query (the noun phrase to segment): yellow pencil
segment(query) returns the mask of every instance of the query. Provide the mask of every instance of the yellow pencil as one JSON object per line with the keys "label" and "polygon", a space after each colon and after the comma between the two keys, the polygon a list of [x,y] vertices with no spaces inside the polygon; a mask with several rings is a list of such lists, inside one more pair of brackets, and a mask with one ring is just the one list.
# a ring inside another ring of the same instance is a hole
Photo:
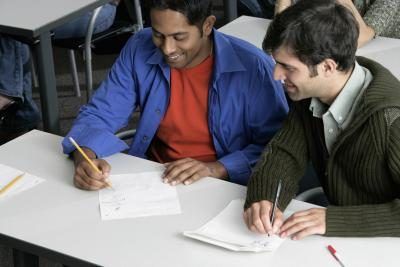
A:
{"label": "yellow pencil", "polygon": [[[86,154],[76,142],[72,137],[69,137],[70,142],[71,142],[80,153],[91,166],[94,170],[101,174],[102,173],[89,157]],[[105,181],[108,187],[112,188],[112,186],[110,182]]]}
{"label": "yellow pencil", "polygon": [[7,190],[8,190],[22,178],[25,174],[26,173],[23,173],[19,175],[14,178],[6,185],[0,190],[0,195],[4,194]]}

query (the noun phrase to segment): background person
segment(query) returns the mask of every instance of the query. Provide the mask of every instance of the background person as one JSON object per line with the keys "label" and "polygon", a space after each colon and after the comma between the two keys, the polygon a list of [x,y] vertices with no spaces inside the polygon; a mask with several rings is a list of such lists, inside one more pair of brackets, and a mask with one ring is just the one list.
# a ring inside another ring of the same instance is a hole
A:
{"label": "background person", "polygon": [[[400,1],[396,0],[337,0],[337,2],[347,7],[351,10],[359,25],[360,31],[358,42],[358,47],[363,46],[377,35],[385,37],[396,38],[400,39]],[[276,0],[275,13],[279,13],[291,5],[295,1],[289,0]]]}
{"label": "background person", "polygon": [[[29,63],[30,57],[29,46],[9,36],[0,34],[0,145],[32,129],[36,128],[40,120],[40,112],[32,97],[31,67]],[[69,22],[55,29],[54,30],[54,39],[78,37],[84,37],[93,12],[88,13]],[[94,33],[98,33],[107,29],[112,25],[115,17],[116,10],[119,0],[116,0],[103,6],[95,22]]]}

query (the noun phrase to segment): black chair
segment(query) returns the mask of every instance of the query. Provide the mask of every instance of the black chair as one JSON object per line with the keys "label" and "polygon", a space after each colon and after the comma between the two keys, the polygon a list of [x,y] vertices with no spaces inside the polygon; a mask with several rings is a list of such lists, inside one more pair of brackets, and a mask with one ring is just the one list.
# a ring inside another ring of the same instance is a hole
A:
{"label": "black chair", "polygon": [[314,169],[311,163],[309,163],[306,172],[300,181],[298,194],[296,195],[295,199],[313,204],[323,206],[325,207],[329,205],[329,202],[326,196],[322,187],[321,186]]}
{"label": "black chair", "polygon": [[93,87],[92,70],[92,52],[100,54],[113,54],[118,53],[126,42],[134,33],[143,28],[142,16],[140,4],[140,0],[124,0],[118,5],[116,17],[112,26],[105,31],[93,35],[94,25],[97,17],[102,7],[95,9],[92,15],[86,34],[85,38],[78,38],[56,39],[52,42],[54,46],[68,49],[68,53],[69,57],[74,88],[77,96],[81,96],[75,58],[75,51],[82,51],[85,64],[85,75],[87,95],[87,99],[89,99],[91,95]]}
{"label": "black chair", "polygon": [[245,15],[258,17],[272,19],[274,15],[275,1],[276,0],[238,0],[237,6],[238,10],[238,15]]}

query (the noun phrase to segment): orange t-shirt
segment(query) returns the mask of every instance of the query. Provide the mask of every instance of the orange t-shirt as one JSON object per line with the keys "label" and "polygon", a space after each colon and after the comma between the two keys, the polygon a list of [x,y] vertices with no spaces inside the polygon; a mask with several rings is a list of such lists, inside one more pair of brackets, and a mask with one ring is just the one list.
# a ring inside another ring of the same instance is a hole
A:
{"label": "orange t-shirt", "polygon": [[208,103],[209,87],[213,66],[214,57],[210,56],[197,66],[187,69],[171,69],[171,92],[169,106],[153,140],[148,151],[149,158],[156,161],[164,163],[188,157],[196,159],[205,162],[216,161],[216,154],[211,135],[208,126]]}

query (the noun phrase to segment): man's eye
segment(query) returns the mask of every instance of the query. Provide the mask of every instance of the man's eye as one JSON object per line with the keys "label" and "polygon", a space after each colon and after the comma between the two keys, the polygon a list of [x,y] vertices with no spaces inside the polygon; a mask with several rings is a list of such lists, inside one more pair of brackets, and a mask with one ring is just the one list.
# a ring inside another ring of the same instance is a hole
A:
{"label": "man's eye", "polygon": [[186,36],[176,36],[173,38],[177,41],[182,41],[186,39]]}

